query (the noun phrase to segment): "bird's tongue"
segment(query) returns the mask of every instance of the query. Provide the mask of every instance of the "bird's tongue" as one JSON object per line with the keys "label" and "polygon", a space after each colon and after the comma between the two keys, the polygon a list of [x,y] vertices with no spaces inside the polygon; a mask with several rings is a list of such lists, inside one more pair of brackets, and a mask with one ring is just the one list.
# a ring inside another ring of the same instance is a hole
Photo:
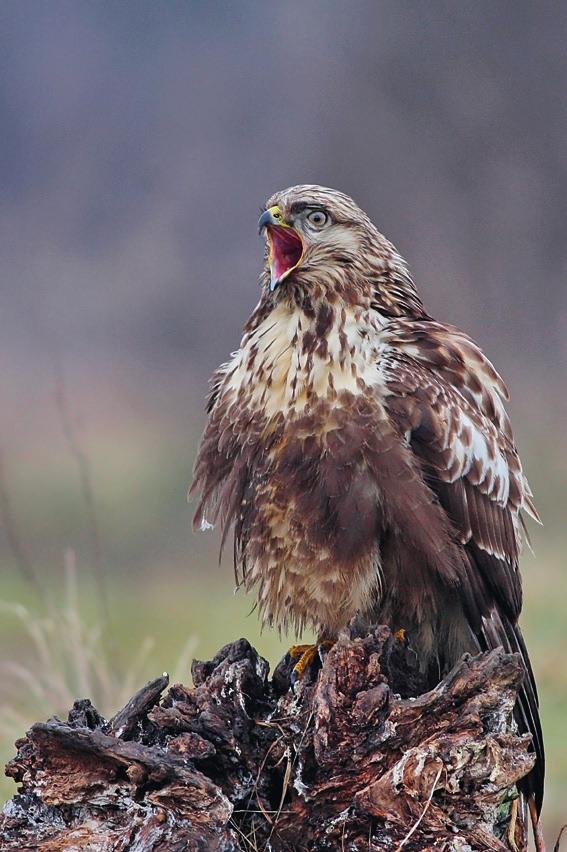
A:
{"label": "bird's tongue", "polygon": [[269,230],[269,234],[271,242],[271,272],[273,281],[280,279],[283,275],[298,264],[301,258],[303,251],[302,241],[294,229],[287,227],[270,226]]}

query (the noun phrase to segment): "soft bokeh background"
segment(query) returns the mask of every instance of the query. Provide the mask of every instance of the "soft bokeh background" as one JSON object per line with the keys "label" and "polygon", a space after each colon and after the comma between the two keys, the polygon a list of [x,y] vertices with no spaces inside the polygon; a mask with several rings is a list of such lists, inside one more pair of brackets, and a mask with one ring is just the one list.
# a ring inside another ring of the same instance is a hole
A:
{"label": "soft bokeh background", "polygon": [[[524,557],[526,602],[523,622],[539,683],[549,759],[546,823],[550,840],[567,814],[567,657],[565,549],[567,299],[565,238],[567,205],[567,5],[517,1],[467,3],[333,2],[116,2],[1,0],[0,5],[0,225],[2,470],[0,500],[3,528],[0,572],[1,760],[9,758],[14,737],[31,721],[64,710],[70,697],[91,690],[106,714],[114,711],[126,691],[166,668],[187,680],[187,657],[205,656],[244,633],[274,662],[283,645],[274,634],[259,634],[251,600],[233,595],[230,559],[218,566],[218,537],[192,534],[185,493],[201,428],[207,377],[238,343],[241,325],[256,302],[261,248],[255,229],[259,206],[272,191],[300,181],[330,184],[351,194],[408,258],[431,313],[468,329],[495,362],[512,387],[512,420],[546,526],[530,527],[535,553]],[[23,575],[32,572],[39,578],[40,592]],[[4,798],[14,790],[7,780],[0,788]]]}

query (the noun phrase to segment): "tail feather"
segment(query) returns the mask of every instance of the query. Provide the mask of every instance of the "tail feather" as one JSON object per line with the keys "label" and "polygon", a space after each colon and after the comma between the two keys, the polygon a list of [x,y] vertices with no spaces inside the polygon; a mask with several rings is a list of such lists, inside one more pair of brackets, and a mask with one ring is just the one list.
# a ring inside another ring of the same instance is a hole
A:
{"label": "tail feather", "polygon": [[501,645],[508,653],[518,653],[522,658],[525,670],[524,681],[518,693],[518,698],[514,713],[520,732],[532,734],[532,749],[536,756],[536,762],[532,770],[519,784],[520,790],[529,800],[533,795],[538,815],[542,806],[544,787],[545,759],[543,737],[539,713],[539,703],[537,689],[531,664],[521,631],[518,625],[511,622],[506,615],[493,608],[488,616],[483,618],[481,627],[477,637],[484,651]]}

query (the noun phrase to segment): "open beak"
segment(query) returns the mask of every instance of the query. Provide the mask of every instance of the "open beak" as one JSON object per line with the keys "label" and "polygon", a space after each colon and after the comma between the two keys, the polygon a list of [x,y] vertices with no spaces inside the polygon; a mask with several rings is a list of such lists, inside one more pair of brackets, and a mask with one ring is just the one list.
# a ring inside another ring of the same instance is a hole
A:
{"label": "open beak", "polygon": [[269,259],[271,278],[269,290],[273,291],[292,271],[298,267],[303,257],[304,249],[302,239],[296,230],[285,222],[280,207],[274,206],[265,211],[261,216],[258,223],[259,233],[266,229],[269,248]]}

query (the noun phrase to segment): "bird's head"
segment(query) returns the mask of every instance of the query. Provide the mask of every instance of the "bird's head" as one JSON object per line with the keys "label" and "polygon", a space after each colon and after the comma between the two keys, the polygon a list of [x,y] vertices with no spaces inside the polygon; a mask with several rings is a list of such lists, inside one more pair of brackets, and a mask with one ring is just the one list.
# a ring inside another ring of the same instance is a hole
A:
{"label": "bird's head", "polygon": [[349,197],[338,191],[314,185],[299,185],[275,194],[269,199],[259,221],[259,231],[265,235],[267,244],[267,265],[270,275],[269,287],[271,292],[291,276],[296,280],[298,272],[316,269],[319,273],[325,268],[354,264],[364,248],[364,237],[373,227],[368,218]]}
{"label": "bird's head", "polygon": [[298,185],[274,194],[267,202],[258,223],[260,233],[265,236],[267,251],[263,281],[268,293],[281,292],[289,289],[309,295],[316,289],[324,296],[341,295],[349,300],[374,299],[381,289],[387,303],[402,284],[413,300],[418,298],[404,261],[389,241],[378,231],[369,218],[349,196],[336,190],[315,185]]}

